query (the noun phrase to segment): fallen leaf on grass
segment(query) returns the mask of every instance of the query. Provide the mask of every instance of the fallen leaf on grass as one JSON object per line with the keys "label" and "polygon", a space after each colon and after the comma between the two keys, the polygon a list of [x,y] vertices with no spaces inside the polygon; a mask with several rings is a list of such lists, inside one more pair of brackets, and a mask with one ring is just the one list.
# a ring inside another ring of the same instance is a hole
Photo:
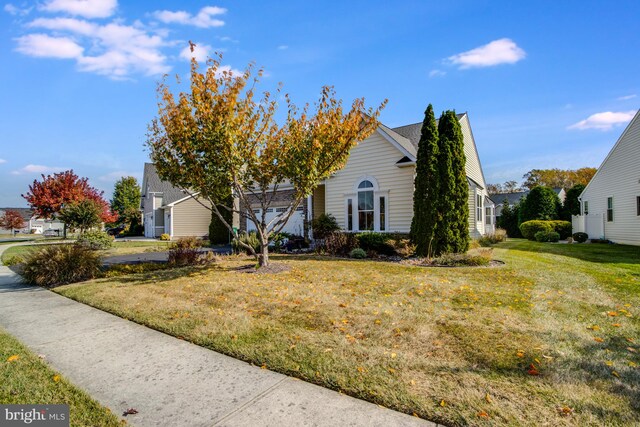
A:
{"label": "fallen leaf on grass", "polygon": [[57,374],[53,376],[53,381],[57,383],[58,382],[59,382],[61,378],[60,375]]}
{"label": "fallen leaf on grass", "polygon": [[9,357],[8,356],[7,362],[13,362],[19,360],[20,356],[18,355],[13,355]]}
{"label": "fallen leaf on grass", "polygon": [[607,315],[611,317],[616,317],[618,316],[618,312],[614,311],[611,311],[607,312]]}
{"label": "fallen leaf on grass", "polygon": [[595,341],[599,343],[605,342],[604,341],[603,339],[599,337],[595,337],[594,340]]}
{"label": "fallen leaf on grass", "polygon": [[611,372],[612,375],[618,378],[620,377],[619,373],[618,372],[614,370],[614,371]]}
{"label": "fallen leaf on grass", "polygon": [[521,350],[519,350],[518,352],[517,350],[516,356],[520,358],[523,358],[525,356],[525,352]]}
{"label": "fallen leaf on grass", "polygon": [[637,350],[631,347],[627,347],[626,349],[630,352],[635,353],[637,353]]}
{"label": "fallen leaf on grass", "polygon": [[568,416],[572,414],[573,413],[573,409],[567,406],[557,407],[558,413],[562,416]]}
{"label": "fallen leaf on grass", "polygon": [[586,328],[592,330],[596,331],[601,329],[600,328],[598,325],[597,325],[593,325]]}
{"label": "fallen leaf on grass", "polygon": [[619,327],[622,325],[619,323],[615,323],[611,325],[614,327]]}
{"label": "fallen leaf on grass", "polygon": [[487,392],[485,395],[485,400],[487,403],[491,403],[492,401],[492,400],[489,394]]}
{"label": "fallen leaf on grass", "polygon": [[539,375],[539,371],[538,370],[535,366],[536,365],[530,364],[528,369],[527,372],[530,375],[534,376],[538,376]]}
{"label": "fallen leaf on grass", "polygon": [[448,404],[444,401],[446,400],[441,400],[440,405],[442,407],[444,407]]}
{"label": "fallen leaf on grass", "polygon": [[485,411],[481,411],[477,413],[477,417],[482,418],[488,419],[489,417],[489,416]]}

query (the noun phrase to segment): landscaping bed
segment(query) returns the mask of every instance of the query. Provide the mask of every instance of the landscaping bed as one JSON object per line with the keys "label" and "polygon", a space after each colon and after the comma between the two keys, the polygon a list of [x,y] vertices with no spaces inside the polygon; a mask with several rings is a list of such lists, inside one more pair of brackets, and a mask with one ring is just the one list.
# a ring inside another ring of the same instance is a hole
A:
{"label": "landscaping bed", "polygon": [[411,414],[448,425],[630,425],[640,423],[640,295],[640,248],[612,245],[554,245],[516,240],[494,246],[494,257],[507,263],[501,268],[429,268],[408,266],[396,263],[309,256],[273,255],[272,263],[286,265],[288,270],[273,274],[238,274],[237,269],[250,263],[249,258],[226,257],[210,266],[153,271],[59,287],[56,292],[203,346],[255,364]]}

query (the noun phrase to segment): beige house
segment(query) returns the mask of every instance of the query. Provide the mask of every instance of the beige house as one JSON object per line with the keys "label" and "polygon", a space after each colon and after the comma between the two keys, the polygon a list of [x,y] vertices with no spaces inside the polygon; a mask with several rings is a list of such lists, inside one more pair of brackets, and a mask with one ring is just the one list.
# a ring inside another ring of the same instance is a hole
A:
{"label": "beige house", "polygon": [[573,231],[586,232],[590,238],[607,239],[617,243],[640,245],[640,110],[631,121],[620,137],[580,196],[581,206],[581,215],[573,217]]}
{"label": "beige house", "polygon": [[145,237],[159,237],[163,234],[168,234],[171,238],[175,238],[191,236],[204,237],[208,235],[208,230],[211,219],[211,211],[205,207],[208,203],[207,201],[200,201],[182,190],[175,187],[168,182],[160,179],[154,165],[150,163],[145,163],[142,186],[141,208],[143,215],[144,233]]}
{"label": "beige house", "polygon": [[[312,217],[316,217],[324,213],[331,213],[345,231],[409,232],[413,215],[413,196],[415,165],[422,122],[391,129],[381,124],[375,133],[352,149],[346,166],[336,174],[319,185],[308,201]],[[466,170],[469,186],[469,229],[471,237],[477,237],[495,231],[494,204],[488,197],[485,180],[467,113],[458,114],[463,135],[466,160]]]}
{"label": "beige house", "polygon": [[[345,167],[330,178],[319,184],[303,205],[298,207],[282,230],[291,234],[312,236],[312,230],[307,229],[310,220],[324,213],[333,214],[343,230],[353,232],[368,231],[409,233],[413,214],[413,190],[416,157],[422,122],[391,129],[381,124],[375,133],[353,148]],[[164,233],[169,234],[172,238],[186,236],[207,236],[211,213],[197,199],[174,187],[170,183],[160,180],[153,164],[147,163],[144,170],[142,208],[144,216],[145,237],[157,237]],[[466,171],[469,188],[469,231],[473,238],[495,231],[495,206],[487,194],[485,181],[467,113],[457,115],[463,132],[466,161]],[[266,213],[267,222],[279,215],[285,215],[293,189],[282,184],[278,193]],[[251,231],[256,226],[244,219],[238,221],[239,229]],[[260,215],[260,206],[248,206]]]}

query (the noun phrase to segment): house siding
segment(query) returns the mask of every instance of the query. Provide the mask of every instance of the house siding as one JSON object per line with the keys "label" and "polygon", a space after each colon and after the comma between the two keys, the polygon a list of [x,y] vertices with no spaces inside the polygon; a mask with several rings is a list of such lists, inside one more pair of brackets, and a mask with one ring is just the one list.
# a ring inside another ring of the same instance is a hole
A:
{"label": "house siding", "polygon": [[[173,206],[172,213],[173,228],[171,237],[175,238],[191,236],[202,237],[208,236],[208,231],[211,220],[211,211],[207,208],[201,205],[195,198],[190,198],[178,203]],[[209,201],[203,201],[204,204],[210,206]]]}
{"label": "house siding", "polygon": [[346,230],[345,213],[345,195],[356,193],[354,186],[365,176],[371,176],[378,182],[380,192],[388,191],[388,231],[409,232],[413,214],[413,181],[414,167],[407,167],[399,168],[394,164],[404,156],[377,132],[353,148],[345,167],[325,182],[325,203],[326,211],[333,214],[342,228]]}
{"label": "house siding", "polygon": [[485,190],[483,195],[486,195],[486,185],[481,165],[472,133],[467,113],[460,120],[461,128],[464,140],[464,151],[466,159],[466,175],[479,184]]}
{"label": "house siding", "polygon": [[588,236],[592,238],[602,237],[618,243],[640,245],[640,217],[637,213],[636,197],[640,196],[640,111],[630,123],[581,196],[581,200],[589,202],[589,214],[586,218],[602,215],[606,218],[607,210],[607,197],[613,197],[613,222],[604,221],[604,236]]}

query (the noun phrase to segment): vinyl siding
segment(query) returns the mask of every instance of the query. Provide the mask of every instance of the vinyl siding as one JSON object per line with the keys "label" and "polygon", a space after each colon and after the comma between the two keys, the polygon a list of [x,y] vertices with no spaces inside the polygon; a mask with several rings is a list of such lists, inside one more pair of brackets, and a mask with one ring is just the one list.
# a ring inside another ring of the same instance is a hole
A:
{"label": "vinyl siding", "polygon": [[332,213],[342,228],[346,229],[345,218],[345,199],[347,194],[356,194],[354,187],[365,176],[371,176],[378,182],[380,192],[388,192],[388,231],[409,232],[412,218],[413,196],[413,179],[414,167],[399,168],[394,164],[404,156],[395,147],[376,132],[352,149],[345,168],[338,172],[326,181],[326,211]]}
{"label": "vinyl siding", "polygon": [[640,196],[640,111],[633,119],[603,163],[592,180],[582,194],[581,199],[589,202],[589,217],[593,214],[600,214],[606,218],[607,206],[607,197],[613,197],[613,222],[605,221],[604,226],[605,238],[618,243],[640,245],[640,218],[637,214],[636,197]]}
{"label": "vinyl siding", "polygon": [[[173,229],[172,238],[192,236],[201,237],[208,235],[208,230],[211,219],[211,211],[203,206],[193,198],[189,198],[173,206]],[[208,204],[208,202],[203,203]]]}
{"label": "vinyl siding", "polygon": [[463,134],[464,144],[464,149],[466,160],[466,175],[479,184],[485,189],[487,188],[485,181],[475,142],[472,134],[469,119],[466,113],[460,120],[461,129]]}

